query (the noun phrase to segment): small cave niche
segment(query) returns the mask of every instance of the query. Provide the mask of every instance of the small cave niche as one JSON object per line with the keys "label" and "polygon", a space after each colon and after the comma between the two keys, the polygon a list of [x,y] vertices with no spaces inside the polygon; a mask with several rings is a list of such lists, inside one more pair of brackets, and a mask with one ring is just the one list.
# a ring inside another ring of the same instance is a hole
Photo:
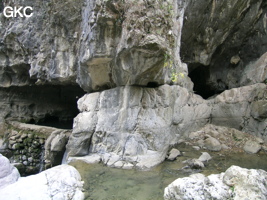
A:
{"label": "small cave niche", "polygon": [[147,85],[148,88],[155,88],[159,87],[159,84],[156,82],[148,82]]}
{"label": "small cave niche", "polygon": [[196,64],[191,64],[188,66],[189,72],[189,76],[194,84],[194,85],[193,89],[195,93],[201,96],[205,99],[206,99],[216,94],[216,91],[209,85],[209,81],[210,75],[209,67],[207,66]]}

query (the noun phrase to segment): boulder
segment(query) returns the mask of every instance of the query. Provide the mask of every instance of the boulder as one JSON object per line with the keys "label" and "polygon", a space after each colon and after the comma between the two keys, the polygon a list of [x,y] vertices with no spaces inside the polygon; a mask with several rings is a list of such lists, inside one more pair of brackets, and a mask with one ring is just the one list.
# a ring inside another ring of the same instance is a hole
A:
{"label": "boulder", "polygon": [[189,199],[202,200],[209,200],[213,199],[220,200],[231,199],[235,200],[246,199],[259,199],[263,200],[266,199],[267,193],[267,188],[266,184],[267,172],[263,170],[249,169],[242,168],[237,166],[232,166],[227,169],[225,173],[217,174],[213,174],[206,177],[201,174],[194,174],[188,177],[178,179],[171,183],[164,191],[164,200],[185,200]]}
{"label": "boulder", "polygon": [[223,174],[215,175],[211,175],[207,177],[201,174],[193,174],[188,177],[182,178],[180,178],[171,183],[168,187],[165,188],[164,193],[164,200],[186,200],[190,199],[199,200],[209,200],[214,199],[221,200],[230,199],[231,195],[229,192],[229,186],[225,185],[223,182]]}
{"label": "boulder", "polygon": [[12,165],[11,165],[9,160],[1,154],[0,155],[0,190],[2,189],[8,185],[14,183],[19,179],[20,175],[17,169]]}
{"label": "boulder", "polygon": [[247,143],[245,143],[243,148],[245,152],[254,154],[259,152],[261,150],[261,146],[257,141],[249,140],[247,141],[245,142]]}
{"label": "boulder", "polygon": [[42,172],[39,174],[26,177],[20,178],[16,183],[9,185],[3,189],[0,190],[0,199],[19,200],[19,199],[28,200],[34,199],[51,200],[83,200],[84,196],[82,191],[83,183],[80,176],[79,172],[73,167],[68,165],[62,165],[55,167]]}
{"label": "boulder", "polygon": [[211,151],[220,151],[222,147],[221,146],[220,142],[215,138],[211,137],[208,137],[208,138],[204,140],[204,148],[205,148]]}
{"label": "boulder", "polygon": [[197,159],[190,159],[185,161],[182,163],[186,163],[188,165],[184,167],[182,168],[184,169],[188,168],[193,169],[203,169],[205,166],[203,162]]}
{"label": "boulder", "polygon": [[177,149],[173,148],[174,149],[170,149],[172,150],[170,151],[168,156],[167,159],[172,161],[176,159],[176,157],[181,156],[181,152]]}
{"label": "boulder", "polygon": [[130,163],[139,168],[145,168],[154,166],[164,160],[170,145],[177,143],[179,137],[199,128],[206,124],[210,115],[210,108],[202,98],[189,92],[184,87],[164,85],[157,88],[145,88],[130,86],[116,88],[97,93],[88,94],[79,100],[78,105],[80,113],[74,120],[73,131],[67,145],[68,156],[84,156],[98,154],[103,158],[101,159],[105,164],[113,166],[115,162],[120,160],[126,163]]}
{"label": "boulder", "polygon": [[[213,99],[205,100],[199,96],[191,93],[186,89],[175,85],[172,86],[164,85],[157,88],[145,88],[134,86],[128,86],[120,87],[100,92],[87,94],[78,101],[78,107],[81,113],[74,119],[73,130],[67,145],[68,157],[73,156],[84,156],[98,154],[102,157],[106,154],[119,160],[146,168],[147,161],[147,155],[151,155],[149,166],[153,166],[159,163],[165,159],[169,145],[175,144],[182,138],[200,139],[198,146],[213,151],[221,151],[223,142],[227,142],[227,137],[234,131],[238,139],[243,137],[241,132],[227,128],[210,125],[204,129],[193,134],[190,133],[198,130],[210,122],[214,124],[238,129],[262,138],[266,140],[265,119],[259,120],[254,119],[250,114],[251,104],[257,97],[258,100],[266,98],[266,84],[257,84],[249,86],[227,90]],[[139,165],[135,163],[146,163]],[[103,161],[109,159],[100,159]]]}
{"label": "boulder", "polygon": [[212,157],[206,152],[202,152],[202,155],[197,159],[200,160],[202,162],[206,162],[212,159]]}
{"label": "boulder", "polygon": [[230,186],[233,192],[234,200],[245,199],[259,199],[263,200],[267,198],[267,187],[266,183],[267,177],[267,172],[263,170],[251,169],[247,169],[236,166],[233,166],[226,170],[226,171],[223,177],[223,181],[225,185]]}
{"label": "boulder", "polygon": [[55,129],[50,135],[45,142],[45,146],[44,144],[45,149],[45,153],[44,157],[46,166],[45,167],[47,168],[55,166],[61,164],[63,156],[65,152],[67,142],[72,131],[60,129]]}

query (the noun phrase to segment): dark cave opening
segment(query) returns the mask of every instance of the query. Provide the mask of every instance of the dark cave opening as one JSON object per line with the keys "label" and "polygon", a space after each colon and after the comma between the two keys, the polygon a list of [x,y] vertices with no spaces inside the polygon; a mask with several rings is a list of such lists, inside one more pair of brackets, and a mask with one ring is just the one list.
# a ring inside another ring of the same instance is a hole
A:
{"label": "dark cave opening", "polygon": [[215,88],[214,90],[211,86],[210,84],[209,86],[209,81],[210,75],[209,68],[210,67],[197,64],[190,64],[188,68],[189,68],[189,76],[194,84],[194,85],[193,89],[195,93],[201,96],[205,99],[206,99],[216,94]]}
{"label": "dark cave opening", "polygon": [[73,119],[69,119],[61,120],[59,116],[55,116],[48,114],[45,117],[36,122],[35,120],[31,120],[29,123],[37,125],[53,127],[61,129],[72,129],[73,123]]}
{"label": "dark cave opening", "polygon": [[148,82],[147,85],[148,88],[154,88],[159,87],[159,84],[156,82]]}
{"label": "dark cave opening", "polygon": [[0,105],[7,105],[3,111],[5,114],[5,119],[7,120],[18,121],[26,123],[47,126],[64,129],[72,129],[73,121],[74,117],[78,116],[79,111],[77,107],[77,103],[78,99],[86,93],[77,85],[66,85],[62,86],[56,85],[43,85],[39,86],[34,85],[30,86],[15,87],[5,88],[0,88],[0,99]]}

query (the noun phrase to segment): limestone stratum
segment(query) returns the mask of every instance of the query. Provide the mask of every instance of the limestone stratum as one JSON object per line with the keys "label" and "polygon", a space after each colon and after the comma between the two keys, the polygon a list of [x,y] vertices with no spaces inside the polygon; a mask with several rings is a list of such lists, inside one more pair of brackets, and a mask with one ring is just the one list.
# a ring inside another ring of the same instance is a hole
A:
{"label": "limestone stratum", "polygon": [[[97,163],[104,166],[129,170],[152,170],[164,162],[177,163],[177,171],[194,173],[209,167],[209,160],[217,159],[213,156],[203,161],[196,158],[180,159],[187,157],[186,150],[180,151],[179,147],[186,146],[207,156],[209,152],[219,156],[241,151],[245,154],[266,155],[267,149],[267,2],[263,0],[207,0],[56,0],[1,0],[0,5],[0,154],[6,168],[7,184],[19,184],[16,167],[21,176],[38,174],[34,180],[45,175],[62,163],[71,164],[83,161],[89,165]],[[231,185],[224,177],[235,176],[235,170],[253,174],[251,180],[260,180],[258,176],[264,173],[265,166],[258,166],[260,171],[248,171],[241,166],[217,172],[215,176],[194,175],[186,179],[189,185],[196,181],[203,189],[211,190],[203,181],[208,180],[223,192],[217,196],[211,192],[207,192],[202,199],[237,199],[245,196],[241,185]],[[184,179],[177,179],[166,191],[164,199],[185,199],[203,191],[193,187],[185,193],[178,193],[174,188],[182,190],[184,186],[179,184]],[[74,182],[69,185],[74,192],[68,193],[77,199],[91,199],[90,194],[82,195],[81,190],[83,184]],[[76,171],[63,165],[62,169],[69,171],[71,179],[81,182]],[[266,199],[266,185],[261,184],[259,199]],[[72,199],[63,194],[51,195],[46,199]],[[181,163],[188,164],[182,168],[178,167]],[[254,191],[257,186],[253,185],[250,189]],[[8,160],[16,168],[9,166]]]}

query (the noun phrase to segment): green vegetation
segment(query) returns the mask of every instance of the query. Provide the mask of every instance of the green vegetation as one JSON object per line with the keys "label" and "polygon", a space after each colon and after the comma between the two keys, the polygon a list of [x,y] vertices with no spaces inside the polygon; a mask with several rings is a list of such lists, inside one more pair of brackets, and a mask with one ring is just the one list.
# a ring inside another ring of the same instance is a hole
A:
{"label": "green vegetation", "polygon": [[177,83],[179,79],[180,78],[184,78],[185,75],[183,74],[185,73],[179,72],[180,73],[176,72],[174,65],[174,61],[173,57],[169,54],[166,53],[164,56],[164,67],[170,68],[171,70],[171,80],[173,83]]}

